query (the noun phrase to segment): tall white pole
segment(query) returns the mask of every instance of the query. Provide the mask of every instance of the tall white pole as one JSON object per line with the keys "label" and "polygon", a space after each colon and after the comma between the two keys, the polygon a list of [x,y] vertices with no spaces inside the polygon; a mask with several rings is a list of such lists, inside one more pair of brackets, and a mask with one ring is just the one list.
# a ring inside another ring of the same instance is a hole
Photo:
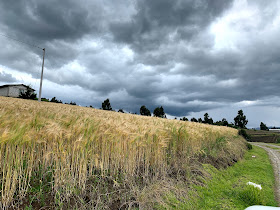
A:
{"label": "tall white pole", "polygon": [[43,75],[44,63],[45,51],[45,47],[43,50],[43,55],[42,70],[41,75],[40,86],[39,95],[38,102],[41,102],[41,98],[42,88]]}

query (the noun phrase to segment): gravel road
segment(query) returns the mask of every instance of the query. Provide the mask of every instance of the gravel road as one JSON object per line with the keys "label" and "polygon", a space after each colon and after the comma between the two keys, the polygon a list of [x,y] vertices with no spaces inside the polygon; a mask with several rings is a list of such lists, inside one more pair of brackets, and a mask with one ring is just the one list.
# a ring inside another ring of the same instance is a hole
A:
{"label": "gravel road", "polygon": [[[265,143],[255,142],[250,142],[251,144],[262,148],[266,150],[267,151],[273,166],[275,177],[276,184],[275,191],[276,199],[278,203],[278,206],[280,206],[280,146]],[[277,149],[278,147],[279,149],[279,150]],[[276,149],[273,149],[274,148]]]}

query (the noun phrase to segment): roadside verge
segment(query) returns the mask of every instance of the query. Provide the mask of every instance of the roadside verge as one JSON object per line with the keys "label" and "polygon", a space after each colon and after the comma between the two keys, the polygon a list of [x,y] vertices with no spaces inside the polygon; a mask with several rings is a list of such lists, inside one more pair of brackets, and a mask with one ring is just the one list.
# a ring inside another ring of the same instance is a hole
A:
{"label": "roadside verge", "polygon": [[[277,206],[277,203],[275,199],[274,189],[275,183],[273,169],[269,159],[268,155],[264,149],[254,146],[252,150],[250,150],[245,154],[244,159],[238,162],[234,165],[225,169],[219,170],[210,165],[204,165],[205,170],[210,174],[209,178],[205,178],[204,184],[200,186],[193,185],[189,192],[187,200],[183,201],[174,200],[172,193],[168,196],[171,205],[168,207],[175,209],[244,209],[253,205],[258,205]],[[252,186],[247,185],[248,182],[252,182],[261,185],[262,189],[261,190],[257,189]]]}

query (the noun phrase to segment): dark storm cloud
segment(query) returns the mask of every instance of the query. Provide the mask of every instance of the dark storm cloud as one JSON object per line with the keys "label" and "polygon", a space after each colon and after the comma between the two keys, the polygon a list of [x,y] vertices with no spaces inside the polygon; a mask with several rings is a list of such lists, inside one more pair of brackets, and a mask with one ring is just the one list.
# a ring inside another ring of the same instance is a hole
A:
{"label": "dark storm cloud", "polygon": [[143,1],[137,1],[136,8],[137,13],[128,20],[126,21],[116,21],[112,23],[110,28],[116,41],[130,44],[133,49],[142,53],[146,51],[157,49],[161,44],[165,44],[168,40],[168,36],[172,33],[175,33],[175,39],[180,40],[189,40],[210,23],[217,17],[227,8],[231,5],[232,1],[214,0],[185,1],[177,0],[152,0],[154,1],[145,0]]}
{"label": "dark storm cloud", "polygon": [[[248,21],[243,19],[230,22],[230,28],[235,30],[238,41],[234,48],[228,47],[215,48],[216,42],[215,35],[210,32],[211,24],[219,20],[233,8],[235,3],[242,4],[242,1],[224,0],[115,0],[103,1],[99,0],[65,1],[34,1],[20,0],[16,2],[0,1],[0,29],[7,35],[46,48],[45,73],[45,79],[57,85],[67,87],[72,90],[79,88],[88,94],[85,99],[73,95],[69,91],[68,101],[77,99],[80,104],[87,105],[88,101],[95,100],[95,106],[108,97],[112,100],[113,108],[122,108],[128,111],[139,111],[140,105],[145,105],[152,110],[157,106],[163,105],[167,113],[176,116],[182,116],[193,112],[223,107],[244,101],[267,101],[271,98],[269,105],[275,105],[279,96],[280,64],[278,36],[280,38],[280,31],[277,25],[273,28],[273,23],[279,13],[276,1],[248,0],[248,6],[259,13],[254,20]],[[16,71],[30,74],[37,79],[42,60],[42,51],[26,45],[17,46],[16,42],[10,42],[0,36],[0,41],[4,43],[0,52],[0,64]],[[12,76],[7,73],[0,73],[0,80],[5,77],[7,82],[12,82]]]}
{"label": "dark storm cloud", "polygon": [[82,7],[82,1],[53,1],[55,0],[47,1],[33,1],[20,0],[18,1],[1,1],[1,16],[1,22],[8,26],[10,31],[24,37],[29,37],[37,41],[57,39],[75,39],[90,31],[92,25],[87,21],[88,11]]}

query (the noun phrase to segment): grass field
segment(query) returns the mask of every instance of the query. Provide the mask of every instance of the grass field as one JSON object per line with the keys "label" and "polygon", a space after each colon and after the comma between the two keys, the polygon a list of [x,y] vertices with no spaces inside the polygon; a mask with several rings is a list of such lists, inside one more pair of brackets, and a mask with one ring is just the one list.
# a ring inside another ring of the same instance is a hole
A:
{"label": "grass field", "polygon": [[[0,185],[1,207],[9,207],[21,208],[25,207],[36,208],[47,206],[62,208],[99,208],[103,209],[124,208],[138,208],[145,209],[166,203],[165,195],[172,191],[175,197],[179,198],[187,194],[189,185],[194,183],[200,185],[207,174],[201,164],[207,163],[219,168],[224,168],[241,159],[246,149],[246,143],[238,134],[237,130],[225,127],[213,126],[197,123],[163,119],[133,115],[76,106],[9,98],[0,97]],[[184,189],[177,186],[181,184],[186,185]]]}

